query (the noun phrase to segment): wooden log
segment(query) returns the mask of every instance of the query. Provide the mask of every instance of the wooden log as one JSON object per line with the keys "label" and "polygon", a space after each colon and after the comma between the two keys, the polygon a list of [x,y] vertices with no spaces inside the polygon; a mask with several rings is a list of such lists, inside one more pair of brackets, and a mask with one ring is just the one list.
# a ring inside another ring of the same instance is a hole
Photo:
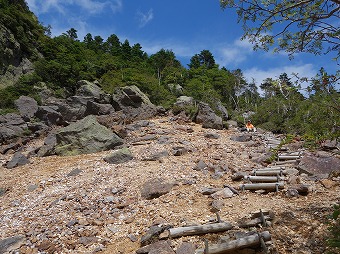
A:
{"label": "wooden log", "polygon": [[245,176],[244,179],[245,181],[256,182],[277,182],[286,180],[283,178],[285,177],[279,176],[260,176],[256,175],[258,176]]}
{"label": "wooden log", "polygon": [[280,183],[264,183],[246,184],[242,184],[240,187],[241,190],[258,190],[262,189],[267,190],[273,190],[280,189],[284,188],[284,183],[278,182]]}
{"label": "wooden log", "polygon": [[282,161],[277,161],[276,160],[275,165],[282,165],[293,164],[297,163],[297,160],[286,160]]}
{"label": "wooden log", "polygon": [[216,223],[203,225],[193,226],[183,227],[173,228],[169,229],[169,235],[172,239],[173,238],[184,236],[195,235],[210,233],[220,232],[229,230],[233,228],[231,224],[227,222],[222,222],[224,223]]}
{"label": "wooden log", "polygon": [[230,241],[230,242],[212,245],[208,247],[208,250],[204,249],[197,249],[194,254],[215,254],[232,253],[236,253],[237,250],[249,247],[256,247],[261,245],[261,239],[263,239],[265,243],[267,241],[271,241],[271,236],[269,232],[265,231],[261,233],[248,236],[235,240]]}
{"label": "wooden log", "polygon": [[[252,227],[256,226],[260,224],[263,224],[263,218],[259,217],[257,218],[255,218],[248,221],[242,221],[238,226],[242,228],[245,228]],[[270,216],[264,216],[264,218],[267,222],[268,221],[272,219]]]}
{"label": "wooden log", "polygon": [[284,170],[285,168],[285,166],[268,166],[268,167],[256,169],[253,169],[258,171],[265,170]]}
{"label": "wooden log", "polygon": [[301,158],[301,156],[297,155],[278,155],[278,159],[281,160],[295,160]]}
{"label": "wooden log", "polygon": [[254,171],[253,170],[252,175],[257,176],[271,176],[282,175],[286,175],[289,173],[285,170],[262,170],[258,171]]}
{"label": "wooden log", "polygon": [[272,220],[275,217],[274,212],[271,210],[261,210],[259,211],[255,211],[251,213],[251,219],[253,219],[261,217],[261,213],[265,216],[269,216]]}

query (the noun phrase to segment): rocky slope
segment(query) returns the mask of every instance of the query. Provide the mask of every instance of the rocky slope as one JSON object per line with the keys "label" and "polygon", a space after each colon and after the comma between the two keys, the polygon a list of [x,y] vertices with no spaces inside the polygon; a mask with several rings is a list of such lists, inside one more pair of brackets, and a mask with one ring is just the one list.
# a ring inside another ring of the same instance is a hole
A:
{"label": "rocky slope", "polygon": [[[161,253],[192,253],[182,252],[182,242],[189,242],[196,248],[204,248],[204,238],[214,244],[225,237],[245,230],[238,227],[238,221],[247,219],[252,212],[260,210],[270,210],[276,216],[269,227],[256,226],[245,231],[253,231],[269,230],[273,239],[269,245],[271,253],[326,253],[325,240],[327,236],[327,216],[332,212],[332,205],[339,202],[339,178],[319,180],[300,173],[288,176],[284,189],[277,192],[245,191],[225,197],[217,197],[207,194],[207,190],[219,190],[228,185],[238,190],[241,183],[231,180],[235,173],[263,167],[255,161],[267,150],[262,135],[255,133],[250,140],[244,142],[234,141],[232,137],[240,135],[237,129],[223,130],[204,129],[200,125],[183,121],[179,118],[169,116],[131,123],[128,127],[124,145],[128,147],[133,156],[132,160],[118,164],[109,164],[102,159],[113,151],[65,157],[52,156],[46,157],[32,157],[29,164],[11,169],[0,167],[0,253],[33,253],[137,253],[160,253],[159,250],[142,250],[141,245],[151,225],[170,227],[204,224],[215,221],[217,210],[221,220],[231,223],[234,227],[230,232],[197,236],[186,236],[166,241],[170,249]],[[306,195],[288,195],[287,189],[294,184],[306,184],[310,192]],[[25,154],[42,145],[42,139],[29,142],[22,151]],[[1,165],[10,160],[12,153],[0,156]],[[161,187],[156,196],[148,197],[153,188]],[[245,253],[263,253],[259,249],[247,249]],[[152,238],[148,243],[158,240]]]}

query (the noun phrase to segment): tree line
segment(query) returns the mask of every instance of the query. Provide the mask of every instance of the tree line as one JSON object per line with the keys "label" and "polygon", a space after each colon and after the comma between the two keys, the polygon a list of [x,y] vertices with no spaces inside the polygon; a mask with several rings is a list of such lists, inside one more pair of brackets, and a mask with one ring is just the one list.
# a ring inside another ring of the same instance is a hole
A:
{"label": "tree line", "polygon": [[[267,78],[258,86],[264,94],[259,94],[259,90],[254,82],[248,82],[240,69],[229,70],[216,64],[213,54],[207,49],[192,56],[187,67],[182,65],[172,50],[162,49],[156,53],[149,56],[138,42],[132,46],[128,40],[121,41],[115,33],[104,39],[98,35],[87,34],[82,40],[78,39],[77,30],[72,28],[61,35],[51,38],[48,27],[42,26],[29,11],[24,1],[14,1],[0,0],[2,19],[7,21],[11,15],[7,8],[16,9],[12,6],[18,4],[22,7],[16,11],[16,22],[9,26],[13,33],[17,35],[16,28],[21,19],[29,20],[30,27],[24,27],[25,32],[32,30],[30,34],[35,36],[22,39],[28,55],[34,55],[34,73],[23,75],[14,86],[0,89],[0,106],[3,113],[14,107],[14,100],[21,95],[29,95],[34,97],[39,101],[34,88],[43,85],[55,91],[56,96],[63,97],[73,94],[77,88],[77,81],[85,79],[91,81],[98,80],[104,90],[110,94],[119,87],[130,85],[136,85],[147,95],[154,104],[170,109],[178,96],[183,95],[192,97],[197,100],[209,103],[214,110],[217,101],[227,108],[230,118],[236,120],[241,126],[246,119],[242,116],[244,112],[254,112],[250,119],[259,127],[278,133],[299,135],[308,140],[318,141],[328,138],[339,137],[340,104],[339,93],[336,88],[337,77],[327,73],[326,69],[320,69],[313,79],[308,80],[309,85],[306,92],[302,94],[298,84],[292,82],[286,73],[282,73],[278,79]],[[43,57],[36,56],[30,48],[34,45]]]}

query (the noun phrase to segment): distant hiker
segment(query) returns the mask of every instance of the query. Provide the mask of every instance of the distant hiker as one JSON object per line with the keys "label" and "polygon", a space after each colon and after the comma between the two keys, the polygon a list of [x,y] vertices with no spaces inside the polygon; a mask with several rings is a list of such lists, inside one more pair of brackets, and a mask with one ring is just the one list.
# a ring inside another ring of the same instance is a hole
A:
{"label": "distant hiker", "polygon": [[249,119],[246,125],[246,128],[249,133],[251,131],[255,132],[256,130],[256,129],[253,125]]}

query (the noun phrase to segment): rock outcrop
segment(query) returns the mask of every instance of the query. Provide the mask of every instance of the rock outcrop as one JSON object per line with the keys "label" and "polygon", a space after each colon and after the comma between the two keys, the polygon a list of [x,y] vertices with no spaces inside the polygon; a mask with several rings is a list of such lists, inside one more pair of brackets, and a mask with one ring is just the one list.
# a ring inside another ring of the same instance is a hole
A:
{"label": "rock outcrop", "polygon": [[56,144],[55,151],[57,155],[73,155],[91,153],[112,149],[115,147],[123,144],[123,140],[106,127],[101,125],[97,122],[96,117],[91,115],[86,117],[83,119],[71,124],[70,125],[59,130],[56,134]]}

